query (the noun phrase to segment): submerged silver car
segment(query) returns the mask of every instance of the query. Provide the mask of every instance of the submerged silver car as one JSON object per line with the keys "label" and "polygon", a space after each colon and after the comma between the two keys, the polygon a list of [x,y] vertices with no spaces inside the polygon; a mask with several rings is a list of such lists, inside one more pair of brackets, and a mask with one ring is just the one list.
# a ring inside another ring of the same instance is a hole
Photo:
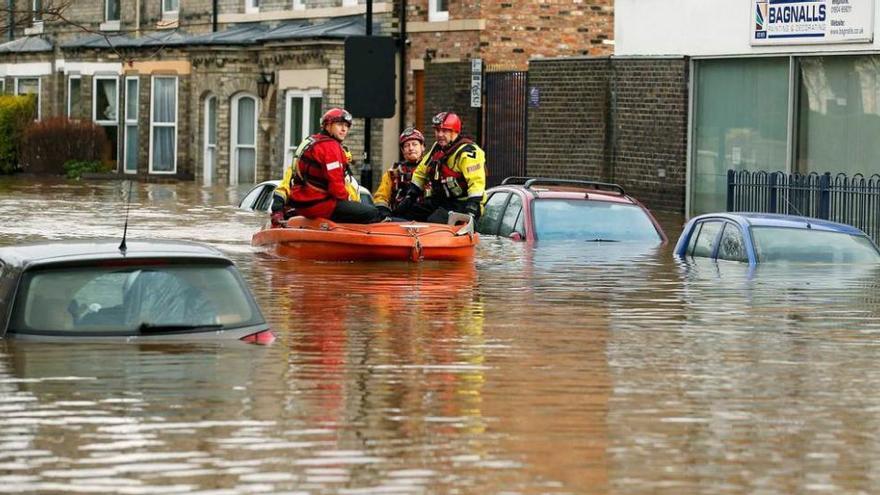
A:
{"label": "submerged silver car", "polygon": [[92,338],[116,340],[201,340],[236,339],[256,343],[270,343],[274,336],[251,293],[232,261],[218,250],[202,244],[182,241],[129,241],[121,248],[118,241],[67,241],[26,244],[0,248],[0,337],[57,340]]}

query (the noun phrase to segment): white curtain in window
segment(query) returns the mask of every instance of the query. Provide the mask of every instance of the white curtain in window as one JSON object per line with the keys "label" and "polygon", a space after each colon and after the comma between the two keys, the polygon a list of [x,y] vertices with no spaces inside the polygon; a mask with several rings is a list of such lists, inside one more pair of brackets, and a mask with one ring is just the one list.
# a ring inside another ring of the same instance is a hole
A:
{"label": "white curtain in window", "polygon": [[114,79],[97,79],[96,107],[95,120],[102,122],[110,121],[115,122],[117,113],[116,104],[117,106],[117,81]]}
{"label": "white curtain in window", "polygon": [[152,104],[153,108],[153,134],[152,171],[174,171],[175,156],[176,150],[175,144],[176,128],[176,78],[165,77],[154,79]]}
{"label": "white curtain in window", "polygon": [[255,179],[256,151],[255,147],[256,143],[256,100],[249,97],[245,97],[238,100],[237,123],[237,147],[238,183],[252,183]]}

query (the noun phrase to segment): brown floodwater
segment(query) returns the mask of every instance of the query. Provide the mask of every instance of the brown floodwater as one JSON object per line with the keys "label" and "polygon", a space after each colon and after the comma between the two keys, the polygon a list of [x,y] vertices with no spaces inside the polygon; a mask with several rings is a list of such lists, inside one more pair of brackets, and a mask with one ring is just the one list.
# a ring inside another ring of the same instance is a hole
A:
{"label": "brown floodwater", "polygon": [[[503,239],[483,237],[474,263],[309,263],[272,259],[252,249],[250,239],[264,218],[232,207],[247,188],[204,188],[191,184],[134,184],[128,237],[199,240],[216,246],[236,261],[280,339],[268,347],[239,344],[159,345],[0,342],[0,493],[295,493],[312,494],[873,493],[880,492],[880,319],[878,269],[781,266],[753,269],[737,264],[679,264],[670,254],[683,219],[661,216],[672,242],[660,248],[588,243],[528,246]],[[18,177],[0,179],[0,245],[47,239],[119,237],[123,229],[127,182],[75,182]]]}

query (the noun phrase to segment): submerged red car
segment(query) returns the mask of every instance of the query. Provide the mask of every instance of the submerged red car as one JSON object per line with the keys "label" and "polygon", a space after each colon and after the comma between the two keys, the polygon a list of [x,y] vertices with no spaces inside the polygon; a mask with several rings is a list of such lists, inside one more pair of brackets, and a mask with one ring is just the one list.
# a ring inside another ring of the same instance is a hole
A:
{"label": "submerged red car", "polygon": [[667,238],[660,225],[649,211],[638,201],[625,193],[620,185],[590,181],[545,178],[509,177],[499,185],[488,190],[484,211],[477,228],[479,234],[507,237],[515,240],[534,241],[577,240],[601,242],[635,242],[657,244],[667,243]]}

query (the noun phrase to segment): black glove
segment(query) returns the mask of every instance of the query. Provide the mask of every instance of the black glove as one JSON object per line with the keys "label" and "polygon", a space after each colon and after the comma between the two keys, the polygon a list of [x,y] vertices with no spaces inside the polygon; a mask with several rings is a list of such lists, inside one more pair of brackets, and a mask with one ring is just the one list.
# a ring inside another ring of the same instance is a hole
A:
{"label": "black glove", "polygon": [[382,219],[392,216],[392,212],[387,206],[381,205],[377,205],[376,208],[378,210],[379,214]]}
{"label": "black glove", "polygon": [[393,212],[393,216],[402,216],[412,208],[418,197],[422,195],[422,190],[414,184],[410,183],[403,200],[399,203],[397,208]]}
{"label": "black glove", "polygon": [[482,198],[478,197],[472,197],[468,198],[464,206],[464,213],[471,215],[475,221],[480,219],[481,213],[481,206]]}

